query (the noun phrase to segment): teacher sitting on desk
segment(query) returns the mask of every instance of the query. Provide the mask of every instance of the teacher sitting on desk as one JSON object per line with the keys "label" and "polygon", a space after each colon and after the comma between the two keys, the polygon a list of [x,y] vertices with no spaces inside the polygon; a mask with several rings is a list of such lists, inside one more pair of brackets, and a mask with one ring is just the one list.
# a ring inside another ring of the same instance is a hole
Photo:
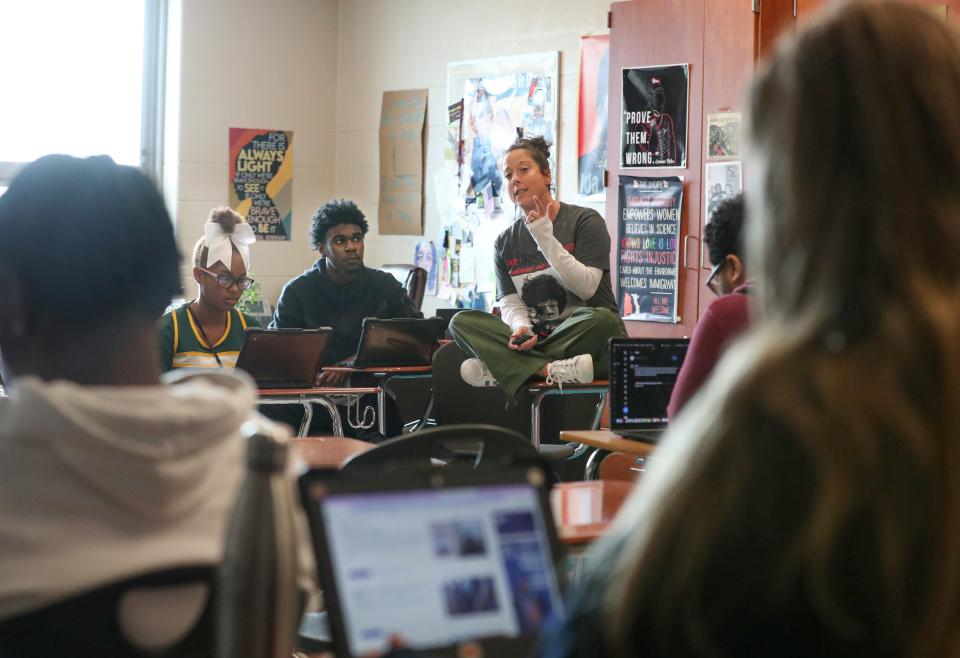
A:
{"label": "teacher sitting on desk", "polygon": [[197,284],[198,294],[194,300],[171,311],[162,317],[159,323],[161,366],[164,371],[188,367],[218,368],[235,367],[247,326],[258,326],[256,320],[235,308],[243,292],[255,283],[247,274],[250,263],[249,247],[256,241],[251,228],[238,213],[227,207],[213,208],[204,227],[204,235],[195,245],[193,255],[193,277]]}
{"label": "teacher sitting on desk", "polygon": [[541,137],[519,138],[506,151],[503,170],[510,196],[524,214],[496,239],[494,260],[502,319],[481,311],[463,311],[452,318],[449,329],[460,348],[474,357],[463,362],[460,376],[472,386],[500,386],[511,398],[530,377],[541,377],[549,383],[586,383],[607,375],[609,365],[608,338],[625,334],[611,286],[609,270],[610,238],[603,218],[594,210],[558,202],[550,193],[552,174],[549,165],[549,143]]}

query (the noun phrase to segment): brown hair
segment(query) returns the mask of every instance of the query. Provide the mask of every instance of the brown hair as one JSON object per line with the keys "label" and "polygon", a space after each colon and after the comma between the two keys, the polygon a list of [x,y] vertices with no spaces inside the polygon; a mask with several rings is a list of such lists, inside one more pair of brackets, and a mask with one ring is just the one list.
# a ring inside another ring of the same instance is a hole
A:
{"label": "brown hair", "polygon": [[535,136],[530,138],[524,137],[518,137],[504,152],[504,157],[509,153],[515,150],[522,149],[528,151],[530,155],[539,168],[542,174],[546,175],[551,173],[549,162],[551,143],[541,136]]}
{"label": "brown hair", "polygon": [[[738,625],[749,615],[740,608],[775,601],[786,614],[765,620],[775,627],[831,638],[836,646],[883,648],[886,655],[933,656],[955,652],[960,618],[960,316],[960,35],[930,12],[898,2],[850,2],[796,34],[760,72],[750,95],[750,154],[754,185],[747,188],[747,252],[757,279],[760,318],[751,334],[727,355],[705,390],[673,427],[653,472],[618,520],[622,535],[606,585],[607,646],[616,656],[636,656],[638,646],[663,647],[673,642],[671,655],[721,655],[735,638],[771,629]],[[760,513],[775,503],[784,509]]]}
{"label": "brown hair", "polygon": [[[228,207],[216,207],[211,210],[206,222],[219,224],[226,233],[233,233],[235,226],[245,221],[243,217],[232,209]],[[195,267],[207,267],[206,259],[207,261],[208,250],[204,245],[204,239],[201,237],[194,246],[193,253],[193,263]]]}

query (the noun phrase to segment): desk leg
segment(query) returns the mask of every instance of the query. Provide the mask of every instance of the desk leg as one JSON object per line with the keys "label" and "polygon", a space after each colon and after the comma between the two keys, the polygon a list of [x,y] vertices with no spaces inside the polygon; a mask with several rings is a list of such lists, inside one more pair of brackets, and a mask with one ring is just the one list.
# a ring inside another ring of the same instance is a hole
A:
{"label": "desk leg", "polygon": [[304,414],[300,426],[297,436],[300,437],[306,437],[309,431],[313,414],[312,404],[306,400],[301,403],[304,410]]}
{"label": "desk leg", "polygon": [[607,451],[597,448],[590,456],[585,467],[585,471],[584,480],[599,480],[599,467],[604,458],[610,453]]}
{"label": "desk leg", "polygon": [[534,394],[533,400],[531,406],[531,441],[534,448],[539,451],[541,443],[541,422],[540,407],[543,400],[546,396],[550,394],[551,389],[544,389]]}
{"label": "desk leg", "polygon": [[382,437],[386,438],[385,400],[386,394],[386,380],[380,385],[380,391],[377,395],[377,406],[378,430]]}
{"label": "desk leg", "polygon": [[336,405],[329,400],[324,398],[319,398],[312,401],[324,407],[330,415],[332,427],[331,430],[333,435],[339,437],[343,437],[344,435],[341,419]]}
{"label": "desk leg", "polygon": [[593,430],[599,429],[607,398],[607,394],[605,392],[599,394],[599,398],[596,409],[595,414],[591,428]]}

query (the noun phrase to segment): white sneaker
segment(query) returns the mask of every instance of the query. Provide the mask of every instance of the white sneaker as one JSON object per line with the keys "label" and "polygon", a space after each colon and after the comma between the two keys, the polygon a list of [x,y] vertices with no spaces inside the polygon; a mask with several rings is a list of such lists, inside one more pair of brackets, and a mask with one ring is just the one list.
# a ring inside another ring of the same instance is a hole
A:
{"label": "white sneaker", "polygon": [[460,373],[463,381],[474,387],[497,387],[499,384],[490,371],[483,363],[482,361],[476,358],[468,358],[460,365]]}
{"label": "white sneaker", "polygon": [[547,371],[546,384],[559,384],[562,390],[562,384],[584,384],[593,381],[594,372],[591,354],[583,354],[572,358],[554,361],[547,365]]}

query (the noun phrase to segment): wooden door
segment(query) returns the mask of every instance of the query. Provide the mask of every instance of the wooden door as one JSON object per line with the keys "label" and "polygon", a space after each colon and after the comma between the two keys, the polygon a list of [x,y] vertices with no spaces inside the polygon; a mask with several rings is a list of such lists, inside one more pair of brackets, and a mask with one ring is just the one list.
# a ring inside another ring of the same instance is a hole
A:
{"label": "wooden door", "polygon": [[[960,23],[960,3],[956,0],[906,0],[917,4],[929,6],[931,10],[943,15],[951,22]],[[797,0],[797,11],[798,19],[801,23],[816,15],[820,9],[825,8],[834,3],[838,0]]]}
{"label": "wooden door", "polygon": [[702,140],[703,48],[704,0],[633,0],[611,4],[608,133],[608,184],[606,200],[608,230],[614,239],[614,247],[611,251],[611,271],[615,278],[617,273],[618,200],[620,167],[623,68],[689,64],[688,110],[686,144],[686,164],[685,168],[625,169],[622,174],[641,176],[681,176],[684,181],[684,195],[681,213],[677,310],[679,324],[627,321],[628,334],[636,336],[672,337],[691,335],[698,314],[700,197]]}
{"label": "wooden door", "polygon": [[[747,88],[755,68],[755,62],[760,53],[760,39],[758,35],[763,14],[754,14],[749,2],[731,2],[727,0],[707,0],[705,4],[703,110],[702,124],[706,127],[709,114],[726,113],[739,113],[745,118]],[[704,287],[710,270],[710,264],[705,245],[701,239],[698,284],[699,298],[698,315],[715,299],[715,295]],[[703,236],[703,229],[707,221],[705,202],[699,210],[699,235]],[[771,19],[766,25],[768,48],[774,37],[771,26],[775,22]],[[708,155],[705,151],[701,167],[705,170]],[[742,166],[744,178],[746,174],[746,167]],[[740,163],[745,165],[741,154]]]}

